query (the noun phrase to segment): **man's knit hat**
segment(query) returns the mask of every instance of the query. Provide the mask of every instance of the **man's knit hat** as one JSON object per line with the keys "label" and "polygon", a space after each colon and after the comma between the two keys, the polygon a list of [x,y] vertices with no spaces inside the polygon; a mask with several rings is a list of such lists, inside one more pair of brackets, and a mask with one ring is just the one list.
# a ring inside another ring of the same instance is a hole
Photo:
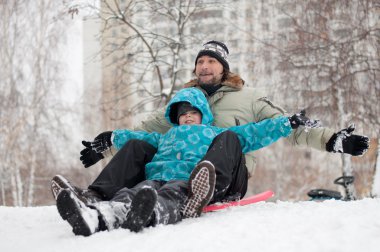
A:
{"label": "man's knit hat", "polygon": [[223,65],[224,69],[229,71],[229,67],[228,58],[229,51],[227,47],[224,43],[218,41],[212,40],[213,41],[209,41],[203,45],[203,47],[199,52],[197,56],[195,61],[195,65],[196,65],[198,58],[205,55],[215,58]]}

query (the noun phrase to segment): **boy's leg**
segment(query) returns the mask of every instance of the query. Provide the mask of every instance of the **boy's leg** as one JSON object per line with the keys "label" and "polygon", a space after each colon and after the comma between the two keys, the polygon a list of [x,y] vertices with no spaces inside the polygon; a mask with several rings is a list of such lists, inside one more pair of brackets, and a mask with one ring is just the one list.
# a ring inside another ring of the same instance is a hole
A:
{"label": "boy's leg", "polygon": [[158,190],[162,184],[158,181],[150,180],[145,180],[132,187],[133,188],[128,188],[126,187],[118,191],[110,201],[114,201],[128,203],[132,202],[135,196],[141,189],[146,188],[151,188],[155,190]]}
{"label": "boy's leg", "polygon": [[[135,213],[136,211],[140,213],[144,216],[149,219],[153,208],[156,203],[153,196],[156,195],[156,189],[160,187],[160,182],[156,181],[146,180],[141,182],[132,188],[123,188],[117,192],[110,202],[99,202],[91,205],[99,211],[101,217],[100,220],[100,227],[104,226],[108,230],[116,229],[120,227],[129,229],[136,232],[139,230],[134,230],[132,226],[125,225],[131,218],[135,224],[146,221],[138,218]],[[154,195],[151,194],[147,195],[146,191],[152,192]],[[138,204],[135,202],[141,202]]]}
{"label": "boy's leg", "polygon": [[138,232],[148,225],[148,224],[152,219],[153,211],[157,204],[157,194],[156,190],[151,187],[145,187],[140,189],[134,197],[131,204],[129,212],[126,219],[122,225],[122,228],[128,229],[134,232]]}
{"label": "boy's leg", "polygon": [[188,188],[188,181],[176,180],[177,181],[161,182],[155,181],[156,185],[161,185],[156,187],[157,191],[152,187],[144,187],[137,193],[132,202],[131,209],[125,222],[122,227],[127,228],[135,232],[139,232],[145,227],[150,225],[154,226],[160,224],[173,224],[181,221],[182,217],[180,211],[181,206],[182,206],[187,198]]}
{"label": "boy's leg", "polygon": [[156,190],[160,188],[163,182],[158,181],[146,180],[131,188],[124,188],[117,192],[112,200],[114,202],[126,202],[128,205],[128,212],[125,216],[125,218],[121,224],[121,227],[128,229],[135,232],[139,232],[144,227],[148,224],[151,219],[152,214],[157,202],[157,194]]}
{"label": "boy's leg", "polygon": [[154,226],[160,224],[173,224],[178,222],[182,220],[182,216],[180,211],[187,198],[188,192],[188,181],[180,180],[174,180],[166,183],[157,191],[158,195],[157,204],[154,210],[154,217],[151,223]]}
{"label": "boy's leg", "polygon": [[235,198],[235,199],[244,197],[247,190],[248,176],[248,172],[245,163],[245,159],[240,142],[236,134],[231,131],[226,131],[216,136],[202,160],[208,160],[215,166],[216,176],[216,181],[214,195],[211,202],[217,202],[227,198]]}

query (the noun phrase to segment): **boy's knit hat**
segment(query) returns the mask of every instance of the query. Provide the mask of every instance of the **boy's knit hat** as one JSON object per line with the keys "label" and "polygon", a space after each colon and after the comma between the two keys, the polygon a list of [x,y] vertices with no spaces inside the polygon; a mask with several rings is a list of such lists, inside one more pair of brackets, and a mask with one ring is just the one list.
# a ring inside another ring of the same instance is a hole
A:
{"label": "boy's knit hat", "polygon": [[229,51],[227,47],[224,43],[218,41],[212,40],[213,41],[209,41],[203,45],[203,47],[199,52],[197,56],[195,61],[195,65],[196,65],[198,58],[205,55],[212,57],[216,59],[223,65],[224,69],[229,71],[229,66],[228,59]]}
{"label": "boy's knit hat", "polygon": [[184,114],[190,111],[196,111],[200,113],[202,115],[201,111],[195,107],[194,107],[188,102],[179,102],[177,103],[172,105],[172,111],[173,111],[170,116],[171,122],[179,124],[179,117]]}

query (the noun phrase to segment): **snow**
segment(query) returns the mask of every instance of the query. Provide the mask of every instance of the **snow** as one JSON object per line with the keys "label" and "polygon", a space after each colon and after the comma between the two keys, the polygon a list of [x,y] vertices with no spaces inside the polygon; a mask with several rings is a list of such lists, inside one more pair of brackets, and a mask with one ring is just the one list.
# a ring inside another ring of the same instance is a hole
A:
{"label": "snow", "polygon": [[93,252],[122,251],[137,251],[141,252],[164,251],[257,251],[264,252],[268,251],[317,252],[337,251],[352,252],[363,251],[370,252],[380,251],[380,199],[367,199],[348,202],[331,200],[322,202],[262,202],[251,205],[226,209],[218,212],[208,213],[197,219],[187,219],[177,224],[144,229],[140,234],[121,229],[97,233],[89,237],[81,237],[73,235],[70,225],[60,218],[55,206],[30,207],[26,208],[0,206],[0,251],[37,251],[41,252],[68,251],[89,251]]}

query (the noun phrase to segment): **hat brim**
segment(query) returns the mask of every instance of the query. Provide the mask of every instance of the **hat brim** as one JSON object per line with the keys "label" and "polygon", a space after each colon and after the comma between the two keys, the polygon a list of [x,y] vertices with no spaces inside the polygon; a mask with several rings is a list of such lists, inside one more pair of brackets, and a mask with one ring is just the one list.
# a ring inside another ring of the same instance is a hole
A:
{"label": "hat brim", "polygon": [[216,59],[223,65],[224,69],[229,70],[229,65],[227,61],[225,60],[216,52],[208,50],[204,50],[199,52],[195,61],[195,65],[196,65],[199,58],[206,55],[212,57]]}

